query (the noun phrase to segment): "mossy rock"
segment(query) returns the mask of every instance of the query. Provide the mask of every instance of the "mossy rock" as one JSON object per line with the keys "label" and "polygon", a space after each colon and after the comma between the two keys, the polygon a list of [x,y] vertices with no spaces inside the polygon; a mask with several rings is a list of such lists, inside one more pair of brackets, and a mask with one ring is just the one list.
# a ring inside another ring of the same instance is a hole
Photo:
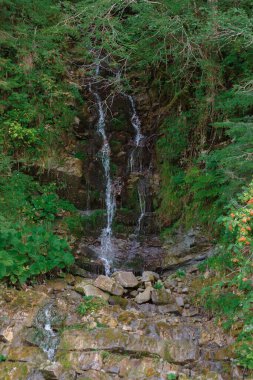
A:
{"label": "mossy rock", "polygon": [[29,363],[9,362],[7,361],[5,362],[0,363],[0,380],[27,380],[28,377],[32,368],[32,367]]}
{"label": "mossy rock", "polygon": [[121,307],[122,309],[126,309],[128,304],[128,303],[127,299],[124,298],[120,296],[115,296],[111,295],[108,302],[109,302],[110,305],[117,305]]}

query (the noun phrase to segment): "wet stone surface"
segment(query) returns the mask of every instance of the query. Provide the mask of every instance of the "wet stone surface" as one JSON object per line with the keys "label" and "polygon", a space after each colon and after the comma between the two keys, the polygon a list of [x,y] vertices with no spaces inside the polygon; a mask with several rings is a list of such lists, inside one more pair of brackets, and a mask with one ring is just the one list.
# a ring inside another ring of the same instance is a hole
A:
{"label": "wet stone surface", "polygon": [[[19,291],[2,286],[0,290],[0,303],[2,312],[0,319],[0,352],[7,360],[0,362],[0,380],[76,380],[93,379],[166,380],[173,375],[177,380],[211,380],[252,379],[252,375],[243,374],[243,370],[234,364],[234,338],[226,334],[200,309],[190,302],[195,291],[195,281],[198,277],[198,271],[191,268],[183,278],[148,272],[136,277],[131,273],[119,272],[110,278],[105,276],[86,278],[70,275],[66,275],[65,279],[56,279],[42,285],[27,288]],[[83,298],[90,301],[82,316],[78,311],[79,304],[87,302]]]}

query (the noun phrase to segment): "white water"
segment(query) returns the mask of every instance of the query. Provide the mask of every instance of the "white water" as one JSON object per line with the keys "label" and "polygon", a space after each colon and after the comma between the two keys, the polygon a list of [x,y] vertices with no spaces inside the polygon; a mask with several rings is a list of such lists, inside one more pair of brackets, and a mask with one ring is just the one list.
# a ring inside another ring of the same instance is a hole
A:
{"label": "white water", "polygon": [[57,333],[53,330],[52,325],[52,320],[54,319],[53,310],[53,304],[49,303],[42,309],[40,310],[36,318],[36,323],[35,323],[37,331],[39,332],[38,337],[38,344],[41,349],[46,353],[49,360],[53,361],[55,354],[57,348],[59,343],[59,337]]}
{"label": "white water", "polygon": [[[51,323],[51,314],[50,307],[47,307],[45,310],[45,322],[44,329],[46,332],[48,339],[49,340],[53,341],[56,336],[56,335],[52,328]],[[51,360],[54,358],[55,351],[56,349],[57,348],[52,345],[47,345],[49,346],[45,346],[43,350],[47,355],[50,361]]]}
{"label": "white water", "polygon": [[[133,97],[129,95],[127,96],[131,106],[132,113],[131,118],[131,123],[136,133],[134,141],[134,148],[131,153],[130,158],[130,168],[131,172],[137,171],[139,173],[143,173],[142,162],[141,157],[137,154],[141,152],[140,151],[141,143],[144,138],[144,136],[141,131],[141,122],[138,115]],[[140,214],[137,222],[136,231],[135,231],[138,236],[140,234],[142,221],[145,215],[146,211],[145,187],[145,183],[140,178],[138,188],[138,194],[140,209]]]}
{"label": "white water", "polygon": [[[102,163],[104,171],[105,181],[105,196],[106,210],[107,222],[106,227],[102,230],[101,237],[101,258],[104,262],[106,275],[110,274],[110,264],[112,256],[113,251],[112,236],[112,224],[115,213],[116,207],[116,203],[111,176],[110,169],[110,158],[111,152],[109,143],[106,135],[105,124],[105,113],[103,107],[102,99],[98,93],[91,90],[96,100],[96,102],[99,118],[97,125],[97,132],[102,136],[103,143],[101,151]],[[99,64],[96,67],[96,75],[99,75]]]}
{"label": "white water", "polygon": [[141,172],[142,170],[142,166],[140,161],[138,165],[136,165],[136,155],[138,152],[138,148],[139,148],[144,137],[141,132],[141,123],[138,115],[133,97],[129,95],[126,96],[128,97],[131,107],[132,114],[131,117],[131,123],[136,133],[135,134],[134,144],[135,148],[132,151],[130,157],[130,168],[131,172],[135,171],[136,170]]}
{"label": "white water", "polygon": [[137,235],[139,235],[141,230],[142,221],[145,215],[146,211],[146,203],[145,192],[145,188],[142,188],[142,186],[138,186],[138,193],[140,209],[140,213],[137,224],[136,231]]}
{"label": "white water", "polygon": [[144,137],[141,132],[141,123],[139,117],[137,113],[135,104],[132,96],[128,95],[129,100],[131,105],[132,112],[131,121],[132,125],[134,128],[136,132],[135,139],[135,146],[139,148],[140,144],[141,141]]}

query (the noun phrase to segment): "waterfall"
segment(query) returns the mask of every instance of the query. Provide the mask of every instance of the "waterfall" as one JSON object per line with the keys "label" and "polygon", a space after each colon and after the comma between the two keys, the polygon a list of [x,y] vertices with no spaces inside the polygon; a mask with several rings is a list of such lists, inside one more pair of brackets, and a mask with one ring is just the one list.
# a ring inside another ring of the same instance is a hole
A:
{"label": "waterfall", "polygon": [[138,147],[139,148],[144,137],[141,132],[141,123],[137,113],[133,97],[129,95],[126,96],[128,97],[131,107],[131,113],[132,111],[131,118],[131,123],[135,131],[134,148],[131,153],[130,158],[130,169],[132,173],[136,170],[139,172],[143,171],[142,170],[142,165],[141,160],[140,158],[139,164],[136,165],[136,161],[138,160],[138,157],[136,157],[139,151]]}
{"label": "waterfall", "polygon": [[[113,189],[113,185],[111,177],[110,168],[110,158],[111,152],[109,143],[106,135],[105,124],[105,114],[101,97],[97,92],[93,92],[90,85],[90,90],[95,98],[99,117],[97,125],[97,132],[101,135],[103,142],[101,153],[101,158],[104,171],[105,181],[105,192],[106,214],[107,221],[106,226],[102,231],[101,236],[101,259],[103,260],[105,267],[105,271],[107,275],[110,273],[110,263],[113,249],[112,240],[112,224],[115,213],[116,208],[116,204],[115,195]],[[96,66],[96,76],[100,75],[99,74],[99,65]]]}
{"label": "waterfall", "polygon": [[140,234],[142,221],[145,215],[146,209],[146,202],[145,185],[144,181],[140,180],[138,186],[138,194],[140,209],[140,213],[137,224],[136,231],[137,235],[139,235]]}
{"label": "waterfall", "polygon": [[141,123],[137,113],[134,101],[132,96],[128,95],[129,100],[131,105],[132,112],[131,121],[132,125],[134,128],[136,132],[135,139],[135,146],[139,148],[140,144],[141,141],[144,137],[141,132]]}
{"label": "waterfall", "polygon": [[35,324],[38,331],[37,332],[38,336],[37,337],[39,347],[47,354],[49,360],[51,361],[54,359],[55,353],[59,343],[59,337],[57,333],[53,330],[52,326],[52,322],[55,317],[53,309],[53,304],[49,303],[43,308],[39,312],[37,316]]}
{"label": "waterfall", "polygon": [[[131,107],[131,123],[135,131],[134,146],[131,152],[130,157],[130,169],[132,173],[136,171],[140,174],[143,173],[143,170],[141,154],[141,143],[145,137],[141,132],[141,123],[138,115],[133,97],[127,94]],[[136,234],[139,235],[141,230],[141,224],[146,212],[146,206],[145,181],[140,178],[138,185],[138,194],[140,210],[140,214],[137,223],[136,230]]]}

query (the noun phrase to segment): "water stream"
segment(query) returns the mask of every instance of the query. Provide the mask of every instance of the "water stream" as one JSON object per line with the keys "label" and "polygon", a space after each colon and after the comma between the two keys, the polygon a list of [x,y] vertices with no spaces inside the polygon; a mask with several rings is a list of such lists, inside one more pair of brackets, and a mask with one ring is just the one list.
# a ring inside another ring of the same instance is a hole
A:
{"label": "water stream", "polygon": [[[141,131],[141,123],[138,115],[133,97],[127,94],[130,103],[131,109],[131,123],[135,131],[134,146],[131,152],[130,157],[130,169],[131,173],[136,172],[139,174],[143,173],[142,157],[141,153],[141,146],[144,139],[145,138]],[[135,230],[135,234],[136,233],[138,237],[141,231],[142,221],[146,212],[146,188],[144,179],[140,178],[138,184],[138,195],[140,210],[140,214],[138,218],[137,225]]]}
{"label": "water stream", "polygon": [[144,180],[140,179],[138,185],[138,194],[140,209],[140,213],[137,224],[135,233],[136,231],[137,236],[140,234],[142,226],[142,221],[145,215],[146,211],[146,199],[145,184]]}
{"label": "water stream", "polygon": [[37,336],[36,339],[39,346],[47,355],[47,356],[50,361],[53,361],[59,342],[59,337],[57,333],[53,330],[52,325],[52,321],[55,319],[53,303],[49,303],[43,308],[39,312],[36,319]]}
{"label": "water stream", "polygon": [[[113,190],[113,186],[110,169],[110,159],[111,151],[108,139],[106,134],[105,121],[105,113],[103,107],[103,103],[101,98],[98,92],[92,90],[90,85],[90,89],[95,99],[99,117],[97,125],[97,132],[101,135],[103,142],[101,153],[101,159],[104,171],[105,181],[105,192],[106,214],[107,221],[106,223],[106,227],[102,229],[101,238],[101,259],[103,260],[105,267],[105,271],[107,275],[110,273],[111,268],[111,263],[113,250],[112,237],[112,224],[116,209],[116,204],[115,195]],[[96,76],[98,76],[100,68],[98,64],[96,67]]]}
{"label": "water stream", "polygon": [[138,115],[133,97],[129,95],[127,95],[131,108],[131,123],[135,131],[134,145],[134,149],[131,151],[130,158],[130,168],[131,172],[137,171],[138,172],[142,172],[142,162],[141,158],[138,153],[140,153],[139,148],[144,137],[141,132],[141,123]]}

